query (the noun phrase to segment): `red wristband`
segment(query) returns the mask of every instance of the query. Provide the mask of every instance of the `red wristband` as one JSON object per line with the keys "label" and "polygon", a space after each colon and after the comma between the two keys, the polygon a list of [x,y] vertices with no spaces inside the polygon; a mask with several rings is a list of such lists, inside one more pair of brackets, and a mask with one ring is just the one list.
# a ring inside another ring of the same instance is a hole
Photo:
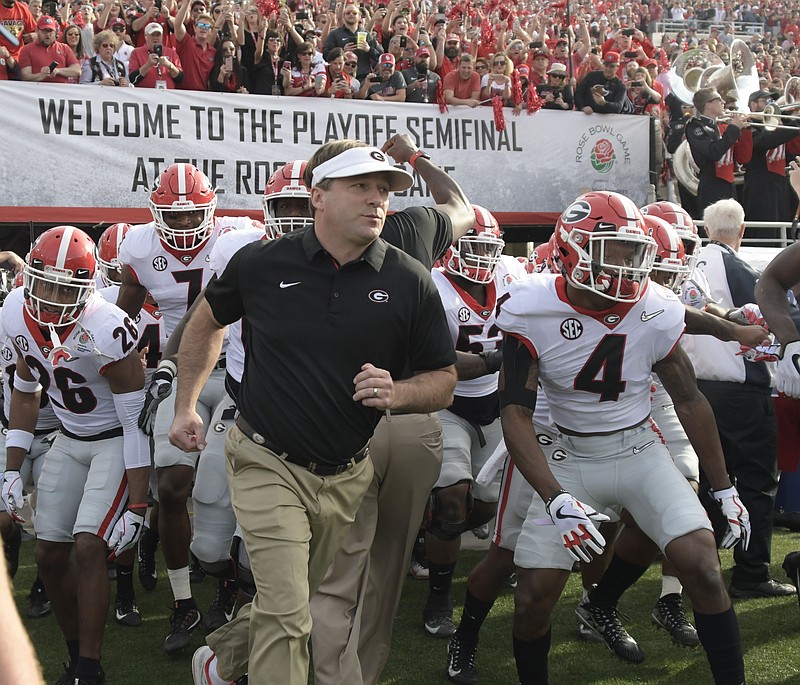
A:
{"label": "red wristband", "polygon": [[146,509],[150,506],[146,503],[139,503],[137,504],[129,504],[127,505],[127,509]]}
{"label": "red wristband", "polygon": [[430,159],[430,156],[421,150],[418,150],[412,154],[407,163],[415,170],[416,161],[420,158]]}

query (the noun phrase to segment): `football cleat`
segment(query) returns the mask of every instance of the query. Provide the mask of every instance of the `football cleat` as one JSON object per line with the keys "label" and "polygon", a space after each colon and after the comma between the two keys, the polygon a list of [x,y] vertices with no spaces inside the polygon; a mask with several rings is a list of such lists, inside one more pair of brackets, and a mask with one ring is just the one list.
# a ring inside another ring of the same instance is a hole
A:
{"label": "football cleat", "polygon": [[488,539],[490,535],[490,529],[488,523],[472,529],[473,536],[480,540],[484,540]]}
{"label": "football cleat", "polygon": [[624,661],[637,664],[644,661],[645,655],[636,642],[627,632],[622,625],[616,608],[603,608],[594,606],[588,602],[577,606],[576,615],[580,624],[589,632],[603,640],[610,651]]}
{"label": "football cleat", "polygon": [[191,640],[191,633],[201,621],[201,615],[193,600],[183,600],[184,606],[181,606],[181,602],[176,601],[170,619],[170,632],[164,642],[164,649],[166,653],[173,654],[183,649],[188,646]]}
{"label": "football cleat", "polygon": [[148,527],[145,527],[140,539],[138,549],[138,575],[140,583],[145,591],[153,591],[156,586],[158,578],[158,573],[155,555],[158,547],[159,538],[157,534]]}
{"label": "football cleat", "polygon": [[29,596],[29,606],[27,612],[28,618],[41,618],[47,615],[51,612],[50,602],[41,579],[37,576],[31,588]]}
{"label": "football cleat", "polygon": [[204,619],[204,625],[209,632],[212,632],[231,620],[234,614],[234,610],[238,592],[237,582],[231,580],[219,580],[217,590],[206,615]]}
{"label": "football cleat", "polygon": [[115,621],[119,624],[126,627],[138,627],[142,622],[142,618],[137,606],[135,595],[132,594],[128,596],[117,596],[115,600]]}
{"label": "football cleat", "polygon": [[63,669],[64,667],[64,672],[54,685],[73,685],[75,680],[74,671],[75,665],[71,662],[67,664],[62,663]]}
{"label": "football cleat", "polygon": [[22,527],[19,523],[14,521],[12,524],[12,532],[9,539],[4,542],[4,551],[8,573],[12,580],[15,576],[19,565],[19,557],[22,540]]}
{"label": "football cleat", "polygon": [[474,685],[478,680],[478,675],[475,663],[478,641],[469,641],[465,639],[456,632],[450,639],[448,650],[447,677],[449,681],[463,685]]}
{"label": "football cleat", "polygon": [[452,608],[436,609],[430,609],[426,607],[423,611],[423,621],[425,630],[429,634],[438,637],[450,637],[454,634],[456,629],[452,619],[453,613]]}
{"label": "football cleat", "polygon": [[697,647],[700,643],[696,630],[686,617],[681,595],[677,593],[671,593],[660,598],[653,609],[651,615],[653,624],[667,631],[675,643],[682,646]]}

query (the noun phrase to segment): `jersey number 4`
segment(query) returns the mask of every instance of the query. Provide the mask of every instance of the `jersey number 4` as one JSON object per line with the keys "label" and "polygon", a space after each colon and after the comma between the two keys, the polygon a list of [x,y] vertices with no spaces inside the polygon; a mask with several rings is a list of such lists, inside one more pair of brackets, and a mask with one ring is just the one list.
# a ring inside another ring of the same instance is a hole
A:
{"label": "jersey number 4", "polygon": [[626,336],[615,334],[607,334],[602,339],[577,375],[574,382],[573,389],[598,394],[600,402],[617,401],[621,393],[625,391],[626,383],[622,378],[622,367]]}

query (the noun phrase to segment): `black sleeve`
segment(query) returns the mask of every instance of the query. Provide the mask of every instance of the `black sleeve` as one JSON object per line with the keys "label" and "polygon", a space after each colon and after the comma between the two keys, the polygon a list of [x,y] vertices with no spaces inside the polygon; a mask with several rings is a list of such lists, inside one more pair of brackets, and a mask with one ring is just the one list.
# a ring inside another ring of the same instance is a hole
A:
{"label": "black sleeve", "polygon": [[381,237],[390,244],[405,252],[422,263],[427,270],[431,269],[434,262],[443,256],[452,243],[453,235],[451,219],[445,213],[430,207],[413,207],[388,216]]}
{"label": "black sleeve", "polygon": [[578,83],[575,93],[575,105],[576,109],[581,110],[587,105],[587,98],[589,97],[590,83],[588,75]]}
{"label": "black sleeve", "polygon": [[602,106],[602,113],[619,113],[622,111],[626,94],[626,90],[624,84],[617,79],[609,84],[611,86],[609,95],[606,98],[606,104]]}
{"label": "black sleeve", "polygon": [[228,325],[236,321],[244,316],[244,305],[242,299],[243,295],[240,288],[240,273],[247,273],[247,265],[243,256],[250,253],[252,246],[248,245],[237,251],[228,263],[224,271],[219,278],[211,280],[204,291],[205,296],[211,308],[214,317],[221,325]]}
{"label": "black sleeve", "polygon": [[765,152],[791,140],[800,133],[800,128],[792,130],[781,129],[777,129],[773,131],[767,131],[761,128],[755,128],[752,135],[753,141],[753,151]]}
{"label": "black sleeve", "polygon": [[698,121],[690,121],[686,127],[686,136],[692,151],[693,156],[699,165],[703,160],[718,161],[725,155],[739,138],[740,132],[736,126],[728,126],[720,139],[714,140]]}
{"label": "black sleeve", "polygon": [[675,123],[670,123],[667,128],[666,140],[665,142],[667,151],[672,154],[674,154],[681,143],[684,139],[685,135],[685,124],[682,122],[677,122]]}

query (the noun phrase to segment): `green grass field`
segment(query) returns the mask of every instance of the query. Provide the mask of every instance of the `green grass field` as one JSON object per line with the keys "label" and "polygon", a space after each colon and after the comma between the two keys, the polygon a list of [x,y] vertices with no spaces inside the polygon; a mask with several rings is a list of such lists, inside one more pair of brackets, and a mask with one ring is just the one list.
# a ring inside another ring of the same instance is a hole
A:
{"label": "green grass field", "polygon": [[[632,618],[626,626],[648,655],[645,663],[635,666],[618,661],[603,645],[581,643],[576,637],[573,609],[580,596],[579,579],[575,574],[570,580],[555,617],[550,665],[550,682],[555,685],[631,685],[638,683],[665,685],[704,685],[712,683],[702,651],[673,646],[664,633],[650,625],[649,615],[660,588],[659,570],[655,567],[623,598],[620,609]],[[113,605],[109,616],[103,660],[108,685],[188,685],[192,683],[190,663],[193,649],[203,643],[202,630],[195,631],[192,647],[176,657],[168,657],[161,648],[167,629],[171,595],[163,568],[156,591],[148,594],[136,584],[139,605],[144,621],[138,629],[122,628],[113,622]],[[736,601],[741,627],[749,685],[800,685],[800,611],[796,598]],[[444,672],[447,641],[426,636],[421,624],[421,612],[426,594],[426,583],[408,579],[395,625],[393,648],[381,684],[446,684]],[[509,592],[499,599],[483,630],[478,655],[481,685],[509,685],[517,682],[510,638],[514,596]],[[60,677],[67,652],[53,616],[38,620],[24,619],[44,669],[48,684]],[[17,603],[23,617],[27,606],[27,593],[35,573],[32,557],[33,542],[23,544],[20,569],[15,582]],[[800,548],[800,536],[776,529],[773,547],[773,574],[777,579],[786,580],[780,565],[786,553]],[[459,612],[468,572],[483,553],[464,552],[457,568],[454,590]],[[214,590],[211,580],[193,586],[201,608],[208,606]],[[723,569],[731,566],[731,552],[723,552]]]}

